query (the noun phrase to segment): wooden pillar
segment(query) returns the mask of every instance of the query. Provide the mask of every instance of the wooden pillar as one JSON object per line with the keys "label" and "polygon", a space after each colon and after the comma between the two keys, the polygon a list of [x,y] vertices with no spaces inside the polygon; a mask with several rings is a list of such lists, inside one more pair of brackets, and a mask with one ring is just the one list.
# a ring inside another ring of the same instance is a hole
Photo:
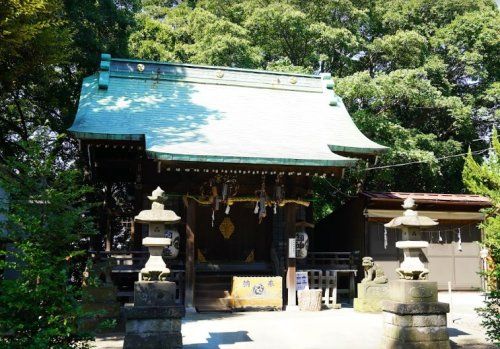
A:
{"label": "wooden pillar", "polygon": [[195,234],[196,212],[196,202],[193,200],[187,199],[186,232],[186,252],[185,275],[185,307],[187,312],[195,312],[194,296],[195,280]]}
{"label": "wooden pillar", "polygon": [[[133,221],[132,224],[131,234],[132,246],[131,250],[138,251],[142,249],[142,225]],[[138,214],[143,209],[142,205],[143,201],[143,190],[142,183],[135,183],[135,195],[134,206],[133,213],[134,211],[134,216]]]}
{"label": "wooden pillar", "polygon": [[112,249],[112,243],[113,237],[111,225],[112,217],[111,207],[112,195],[112,184],[108,182],[105,186],[105,204],[104,208],[105,220],[105,251],[110,252]]}
{"label": "wooden pillar", "polygon": [[294,203],[290,203],[285,206],[285,235],[288,239],[288,243],[287,274],[287,283],[288,296],[286,310],[293,310],[297,309],[296,290],[296,265],[295,250],[291,256],[290,251],[290,238],[295,240],[296,234],[296,229],[295,225],[296,221],[296,206]]}
{"label": "wooden pillar", "polygon": [[[137,215],[143,208],[143,186],[142,163],[142,154],[139,154],[136,159],[137,163],[136,173],[136,177],[134,189],[135,200],[134,207],[134,215]],[[131,232],[132,236],[132,250],[142,250],[142,228],[140,224],[134,222],[133,224],[134,226]]]}

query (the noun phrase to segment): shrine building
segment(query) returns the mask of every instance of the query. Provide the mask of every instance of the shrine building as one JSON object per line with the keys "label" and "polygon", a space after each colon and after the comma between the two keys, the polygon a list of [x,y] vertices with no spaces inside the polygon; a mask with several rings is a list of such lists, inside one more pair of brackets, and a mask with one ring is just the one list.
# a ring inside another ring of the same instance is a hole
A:
{"label": "shrine building", "polygon": [[[188,309],[218,309],[233,276],[281,276],[283,281],[283,306],[296,305],[295,291],[296,269],[307,265],[308,257],[300,259],[300,248],[307,249],[307,241],[298,239],[297,231],[308,231],[312,240],[312,182],[314,177],[341,177],[346,169],[361,159],[373,158],[387,149],[364,136],[351,119],[341,99],[334,92],[334,84],[330,74],[306,75],[244,69],[112,58],[109,54],[103,54],[99,72],[87,77],[83,81],[77,115],[69,131],[77,138],[91,180],[108,185],[119,184],[126,188],[126,198],[131,207],[130,218],[150,206],[147,197],[158,185],[167,193],[166,207],[175,211],[183,221],[177,227],[179,234],[167,263],[179,283],[179,297]],[[126,249],[117,251],[116,238],[111,232],[110,219],[104,219],[107,236],[106,245],[95,245],[96,253],[126,260],[113,269],[116,280],[137,280],[145,228],[129,219],[128,229],[131,238],[122,244]],[[334,257],[348,262],[351,251],[344,251]]]}

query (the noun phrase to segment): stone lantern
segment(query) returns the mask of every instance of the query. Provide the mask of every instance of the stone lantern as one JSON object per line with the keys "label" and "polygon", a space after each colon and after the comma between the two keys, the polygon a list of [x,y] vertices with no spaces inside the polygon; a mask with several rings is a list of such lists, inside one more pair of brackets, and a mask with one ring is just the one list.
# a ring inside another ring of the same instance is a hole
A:
{"label": "stone lantern", "polygon": [[405,210],[402,216],[394,218],[384,227],[400,229],[402,233],[402,241],[396,241],[396,247],[403,250],[404,259],[396,270],[400,280],[389,281],[389,300],[382,301],[382,307],[384,318],[382,348],[441,348],[446,349],[450,348],[449,337],[447,330],[447,314],[449,310],[449,304],[438,302],[437,291],[437,282],[427,281],[429,272],[420,258],[423,254],[422,248],[428,248],[428,242],[422,240],[422,233],[420,229],[437,225],[437,222],[428,217],[418,215],[418,211],[414,211],[415,205],[413,198],[409,198],[404,201],[403,207]]}
{"label": "stone lantern", "polygon": [[165,237],[166,226],[176,224],[181,220],[173,211],[164,209],[164,191],[158,186],[148,198],[152,203],[151,209],[142,211],[135,218],[136,222],[148,224],[149,230],[149,236],[143,239],[143,245],[149,248],[150,257],[139,273],[139,280],[134,283],[134,304],[126,304],[124,310],[126,322],[126,329],[124,344],[124,349],[146,348],[165,349],[182,348],[181,319],[185,313],[184,307],[175,304],[176,282],[165,281],[170,272],[163,260],[162,255],[164,248],[171,243],[171,239]]}
{"label": "stone lantern", "polygon": [[170,272],[163,260],[162,256],[164,248],[171,244],[171,238],[165,238],[165,226],[175,224],[180,221],[180,217],[173,211],[164,209],[164,191],[158,186],[148,198],[152,202],[152,206],[150,210],[143,210],[135,217],[135,221],[139,223],[148,224],[149,228],[149,236],[143,239],[142,244],[149,248],[150,256],[144,267],[139,274],[139,281],[165,280],[166,277]]}
{"label": "stone lantern", "polygon": [[401,279],[414,280],[426,280],[429,272],[420,258],[422,254],[422,248],[428,248],[428,241],[423,241],[421,229],[437,225],[439,223],[428,217],[424,216],[419,216],[415,209],[415,201],[411,198],[407,198],[404,202],[402,206],[405,210],[402,216],[392,219],[389,223],[385,224],[385,228],[396,228],[402,230],[402,241],[396,241],[396,247],[403,250],[404,258],[400,266],[396,271]]}

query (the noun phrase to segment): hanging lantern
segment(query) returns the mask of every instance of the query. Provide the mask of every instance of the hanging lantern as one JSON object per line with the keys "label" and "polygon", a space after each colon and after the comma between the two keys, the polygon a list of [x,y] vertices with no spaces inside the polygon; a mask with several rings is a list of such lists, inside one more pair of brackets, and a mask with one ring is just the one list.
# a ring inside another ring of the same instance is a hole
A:
{"label": "hanging lantern", "polygon": [[303,230],[296,233],[296,258],[299,259],[303,259],[307,257],[308,248],[309,244],[309,240],[308,235],[305,230]]}
{"label": "hanging lantern", "polygon": [[165,238],[167,238],[171,240],[171,245],[168,246],[164,248],[163,254],[165,258],[169,259],[173,259],[177,258],[179,253],[180,235],[178,231],[176,229],[170,228],[165,231]]}
{"label": "hanging lantern", "polygon": [[308,250],[309,244],[309,238],[305,228],[313,228],[314,226],[313,224],[305,222],[306,221],[296,222],[296,259],[303,259],[307,257]]}

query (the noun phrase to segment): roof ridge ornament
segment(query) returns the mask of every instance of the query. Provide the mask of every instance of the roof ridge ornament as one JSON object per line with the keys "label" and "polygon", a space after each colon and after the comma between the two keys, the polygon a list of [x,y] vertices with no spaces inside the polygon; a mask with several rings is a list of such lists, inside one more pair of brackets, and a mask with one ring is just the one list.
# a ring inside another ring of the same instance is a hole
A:
{"label": "roof ridge ornament", "polygon": [[100,90],[107,90],[109,86],[110,71],[111,59],[111,55],[107,53],[102,53],[101,55],[101,59],[98,84]]}
{"label": "roof ridge ornament", "polygon": [[342,101],[341,97],[336,94],[334,90],[335,83],[334,82],[330,73],[320,73],[320,76],[322,81],[323,93],[327,95],[330,98],[329,103],[330,106],[338,106]]}

